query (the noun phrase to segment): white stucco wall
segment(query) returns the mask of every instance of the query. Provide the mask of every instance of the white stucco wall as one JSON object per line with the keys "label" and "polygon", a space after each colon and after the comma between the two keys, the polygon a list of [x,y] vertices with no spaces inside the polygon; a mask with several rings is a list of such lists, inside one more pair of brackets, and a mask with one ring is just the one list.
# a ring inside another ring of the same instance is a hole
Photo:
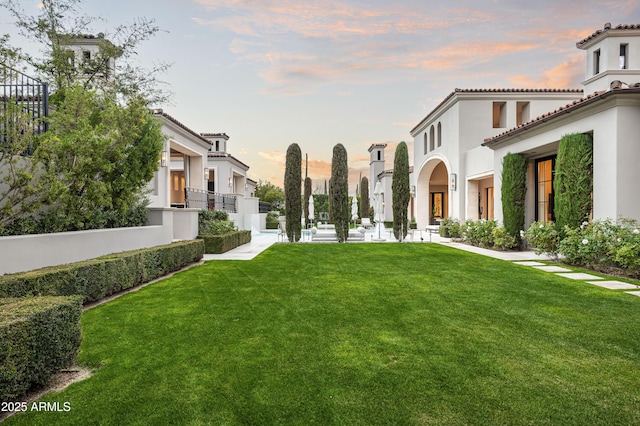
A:
{"label": "white stucco wall", "polygon": [[[640,131],[640,100],[634,100],[635,105],[627,105],[628,99],[617,99],[612,96],[589,107],[584,108],[556,119],[543,126],[538,126],[530,131],[521,133],[508,145],[502,146],[494,151],[495,187],[495,213],[497,219],[502,220],[501,184],[502,160],[507,153],[525,153],[531,162],[548,154],[545,147],[555,147],[557,142],[566,134],[592,132],[594,147],[594,164],[593,217],[597,219],[628,217],[640,220],[640,200],[637,196],[637,186],[640,181],[640,169],[637,165],[640,158],[640,147],[637,142]],[[525,227],[535,219],[535,207],[533,203],[533,167],[529,172],[528,193],[526,207],[527,213]]]}

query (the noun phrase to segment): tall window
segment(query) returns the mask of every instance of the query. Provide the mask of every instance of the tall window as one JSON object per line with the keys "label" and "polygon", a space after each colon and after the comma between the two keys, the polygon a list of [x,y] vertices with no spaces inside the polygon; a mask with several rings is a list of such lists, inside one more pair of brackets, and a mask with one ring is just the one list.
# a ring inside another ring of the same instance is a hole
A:
{"label": "tall window", "polygon": [[530,102],[516,102],[516,125],[518,126],[529,121],[530,121]]}
{"label": "tall window", "polygon": [[429,147],[431,151],[435,149],[435,129],[433,125],[430,128],[429,141],[430,139]]}
{"label": "tall window", "polygon": [[428,152],[428,139],[426,131],[423,136],[423,149],[425,156]]}
{"label": "tall window", "polygon": [[437,147],[441,147],[442,143],[442,127],[440,121],[437,126]]}
{"label": "tall window", "polygon": [[536,220],[543,222],[550,222],[555,221],[554,206],[554,194],[553,185],[555,165],[556,156],[554,156],[541,159],[536,161]]}
{"label": "tall window", "polygon": [[502,128],[506,127],[506,102],[493,102],[493,128]]}
{"label": "tall window", "polygon": [[628,44],[620,44],[620,46],[619,65],[620,69],[628,69]]}
{"label": "tall window", "polygon": [[594,75],[596,75],[600,73],[600,65],[601,53],[599,49],[595,51],[594,50],[593,59],[593,65]]}

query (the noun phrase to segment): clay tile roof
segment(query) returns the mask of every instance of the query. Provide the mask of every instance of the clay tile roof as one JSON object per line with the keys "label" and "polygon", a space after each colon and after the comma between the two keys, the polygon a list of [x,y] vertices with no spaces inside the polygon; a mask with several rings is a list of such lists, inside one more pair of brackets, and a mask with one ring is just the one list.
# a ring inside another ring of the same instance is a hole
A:
{"label": "clay tile roof", "polygon": [[151,112],[155,115],[159,115],[167,119],[197,138],[202,141],[203,141],[209,145],[212,145],[210,141],[206,139],[202,136],[189,128],[181,122],[176,119],[170,115],[166,113],[161,109],[152,109]]}
{"label": "clay tile roof", "polygon": [[607,32],[611,30],[627,30],[640,29],[640,24],[622,24],[612,27],[610,23],[605,24],[603,29],[596,30],[596,31],[587,37],[580,41],[575,44],[579,48],[586,43],[603,33]]}

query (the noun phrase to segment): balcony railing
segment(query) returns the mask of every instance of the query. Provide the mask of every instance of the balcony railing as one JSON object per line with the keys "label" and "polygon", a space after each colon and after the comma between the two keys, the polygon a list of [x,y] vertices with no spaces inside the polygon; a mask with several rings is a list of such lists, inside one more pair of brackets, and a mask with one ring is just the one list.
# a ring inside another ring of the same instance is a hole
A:
{"label": "balcony railing", "polygon": [[[48,84],[40,81],[21,72],[4,65],[0,65],[0,109],[6,109],[9,102],[14,103],[20,107],[21,111],[32,118],[33,133],[40,134],[47,131],[48,126],[46,118],[49,113],[49,101]],[[0,132],[0,138],[4,139],[4,132]],[[8,123],[0,123],[1,127]],[[11,121],[11,116],[7,118]]]}
{"label": "balcony railing", "polygon": [[196,208],[204,210],[221,210],[230,213],[237,213],[237,198],[235,195],[221,194],[209,191],[192,188],[185,188],[185,207],[190,208]]}

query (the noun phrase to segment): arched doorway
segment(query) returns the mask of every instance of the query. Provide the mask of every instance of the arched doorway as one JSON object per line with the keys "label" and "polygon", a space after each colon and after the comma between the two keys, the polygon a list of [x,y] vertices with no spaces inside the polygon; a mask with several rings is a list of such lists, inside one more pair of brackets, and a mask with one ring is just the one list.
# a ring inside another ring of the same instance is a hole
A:
{"label": "arched doorway", "polygon": [[430,225],[438,225],[440,220],[449,216],[450,207],[449,190],[449,173],[445,158],[432,158],[427,161],[422,168],[418,176],[416,191],[416,221],[420,229]]}

